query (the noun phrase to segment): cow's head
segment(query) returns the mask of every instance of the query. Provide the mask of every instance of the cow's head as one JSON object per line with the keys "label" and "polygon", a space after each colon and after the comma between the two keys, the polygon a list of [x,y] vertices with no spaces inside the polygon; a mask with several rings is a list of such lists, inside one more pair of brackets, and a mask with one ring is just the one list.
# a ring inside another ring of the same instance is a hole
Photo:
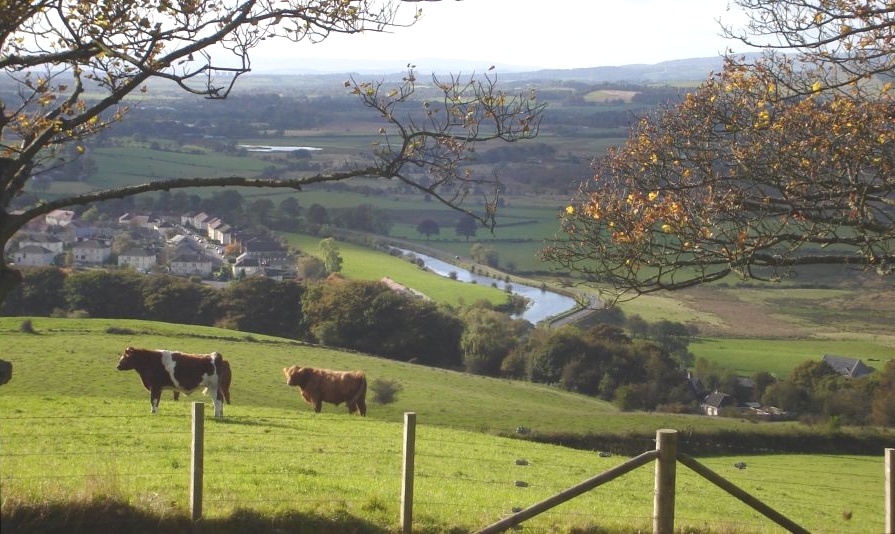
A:
{"label": "cow's head", "polygon": [[297,365],[292,366],[284,369],[284,373],[286,376],[287,385],[292,386],[297,386],[302,387],[307,381],[307,376],[311,373],[311,368],[303,368]]}
{"label": "cow's head", "polygon": [[127,347],[118,362],[117,366],[117,370],[131,370],[136,368],[136,358],[134,355],[135,349],[131,347]]}

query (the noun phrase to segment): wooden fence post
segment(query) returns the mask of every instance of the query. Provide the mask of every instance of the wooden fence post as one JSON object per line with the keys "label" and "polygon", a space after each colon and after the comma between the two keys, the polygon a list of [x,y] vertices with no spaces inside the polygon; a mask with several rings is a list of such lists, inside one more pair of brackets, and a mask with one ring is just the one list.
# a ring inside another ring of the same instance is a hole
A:
{"label": "wooden fence post", "polygon": [[416,417],[416,413],[410,412],[405,412],[403,467],[403,473],[401,497],[401,526],[403,534],[412,534],[412,529],[413,494],[414,478],[415,436]]}
{"label": "wooden fence post", "polygon": [[678,444],[678,431],[670,429],[659,429],[656,435],[656,447],[658,452],[655,470],[655,487],[653,521],[653,534],[673,534],[674,528],[676,468]]}
{"label": "wooden fence post", "polygon": [[405,534],[410,534],[413,530],[413,460],[416,453],[416,414],[413,412],[404,412],[404,473],[401,483],[401,531]]}
{"label": "wooden fence post", "polygon": [[885,482],[886,486],[885,491],[885,530],[886,534],[895,534],[895,477],[893,477],[893,468],[895,468],[895,449],[888,447],[885,451]]}
{"label": "wooden fence post", "polygon": [[204,465],[204,402],[193,402],[192,428],[190,502],[191,515],[193,522],[199,521],[202,516],[203,465]]}

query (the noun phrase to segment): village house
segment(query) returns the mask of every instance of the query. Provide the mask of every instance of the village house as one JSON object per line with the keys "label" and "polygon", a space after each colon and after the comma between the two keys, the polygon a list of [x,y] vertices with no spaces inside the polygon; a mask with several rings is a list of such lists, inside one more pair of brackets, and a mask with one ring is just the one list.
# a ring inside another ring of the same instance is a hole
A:
{"label": "village house", "polygon": [[169,264],[169,269],[172,274],[191,276],[211,277],[213,268],[213,264],[210,258],[204,256],[196,253],[181,253],[174,257]]}
{"label": "village house", "polygon": [[832,355],[824,355],[822,361],[829,365],[840,374],[848,378],[860,378],[868,375],[874,372],[874,369],[864,364],[862,360],[858,359]]}
{"label": "village house", "polygon": [[223,224],[222,220],[216,217],[211,217],[205,222],[204,229],[204,233],[209,239],[213,239],[214,229],[218,227]]}
{"label": "village house", "polygon": [[51,235],[43,234],[36,234],[34,235],[27,235],[19,240],[19,248],[30,247],[41,247],[50,251],[56,254],[63,254],[64,243],[62,239]]}
{"label": "village house", "polygon": [[58,254],[55,252],[41,246],[33,245],[28,245],[23,247],[19,247],[13,254],[13,261],[20,266],[48,266],[53,264]]}
{"label": "village house", "polygon": [[141,248],[133,248],[119,254],[118,261],[118,266],[129,266],[141,272],[146,272],[156,265],[157,261],[157,257],[155,253]]}
{"label": "village house", "polygon": [[111,247],[96,240],[89,240],[76,243],[71,247],[73,263],[78,264],[91,264],[98,265],[108,262],[112,253]]}
{"label": "village house", "polygon": [[244,257],[240,256],[232,266],[232,271],[233,277],[238,279],[241,278],[253,276],[259,273],[263,273],[263,267],[257,259],[253,258]]}
{"label": "village house", "polygon": [[261,275],[267,278],[278,281],[293,280],[296,278],[296,271],[292,269],[285,269],[269,267],[263,267],[257,274]]}
{"label": "village house", "polygon": [[75,219],[62,230],[60,236],[66,243],[71,244],[91,240],[97,241],[106,245],[110,245],[118,231],[118,230],[108,225],[99,224],[93,223],[79,219]]}
{"label": "village house", "polygon": [[206,229],[205,223],[210,218],[206,213],[202,212],[193,215],[182,218],[182,224],[190,226],[196,230],[200,232]]}
{"label": "village house", "polygon": [[724,408],[736,407],[737,403],[736,399],[730,395],[719,392],[715,392],[708,395],[703,401],[701,405],[701,409],[706,415],[713,416],[720,416]]}
{"label": "village house", "polygon": [[216,220],[215,224],[209,226],[209,238],[226,246],[232,243],[232,232],[231,227],[222,221]]}
{"label": "village house", "polygon": [[130,225],[145,228],[153,228],[153,224],[150,223],[151,217],[147,215],[138,215],[129,213],[125,213],[118,218],[118,223],[121,225]]}
{"label": "village house", "polygon": [[54,210],[46,215],[45,218],[46,223],[50,226],[64,227],[70,223],[75,217],[75,212],[70,210]]}
{"label": "village house", "polygon": [[243,252],[240,257],[252,258],[260,261],[262,265],[282,265],[294,263],[287,249],[274,239],[268,237],[258,236],[240,242]]}

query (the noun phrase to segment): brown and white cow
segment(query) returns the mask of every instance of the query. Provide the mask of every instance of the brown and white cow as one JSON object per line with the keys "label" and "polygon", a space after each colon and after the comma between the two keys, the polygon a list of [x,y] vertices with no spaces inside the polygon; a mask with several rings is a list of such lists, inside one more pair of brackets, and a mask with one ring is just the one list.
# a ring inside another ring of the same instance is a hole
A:
{"label": "brown and white cow", "polygon": [[305,367],[294,365],[284,369],[287,385],[299,387],[303,398],[318,414],[321,410],[322,403],[326,402],[338,405],[345,401],[350,414],[357,412],[362,416],[366,416],[366,405],[365,398],[367,387],[367,381],[364,373],[360,371],[338,371]]}
{"label": "brown and white cow", "polygon": [[229,391],[232,375],[229,363],[225,361],[220,353],[214,352],[207,354],[190,354],[166,350],[151,350],[127,347],[116,366],[118,370],[136,370],[144,386],[150,392],[151,404],[151,413],[157,413],[162,390],[173,389],[176,401],[179,392],[189,394],[204,386],[213,400],[215,417],[223,417],[223,402],[231,403]]}

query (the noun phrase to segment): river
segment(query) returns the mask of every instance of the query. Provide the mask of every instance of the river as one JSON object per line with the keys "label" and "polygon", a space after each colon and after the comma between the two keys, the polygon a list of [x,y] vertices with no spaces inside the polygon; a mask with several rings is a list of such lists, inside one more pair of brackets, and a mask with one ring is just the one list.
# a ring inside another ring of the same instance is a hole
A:
{"label": "river", "polygon": [[[509,282],[511,293],[525,297],[531,305],[521,314],[515,317],[526,320],[534,324],[566,311],[573,309],[577,306],[575,299],[561,294],[514,282]],[[398,249],[423,261],[426,268],[433,272],[442,276],[449,277],[451,273],[455,273],[457,280],[468,283],[472,282],[489,286],[495,283],[498,288],[506,288],[507,283],[499,279],[474,273],[457,266],[430,256],[413,251],[402,249]]]}

